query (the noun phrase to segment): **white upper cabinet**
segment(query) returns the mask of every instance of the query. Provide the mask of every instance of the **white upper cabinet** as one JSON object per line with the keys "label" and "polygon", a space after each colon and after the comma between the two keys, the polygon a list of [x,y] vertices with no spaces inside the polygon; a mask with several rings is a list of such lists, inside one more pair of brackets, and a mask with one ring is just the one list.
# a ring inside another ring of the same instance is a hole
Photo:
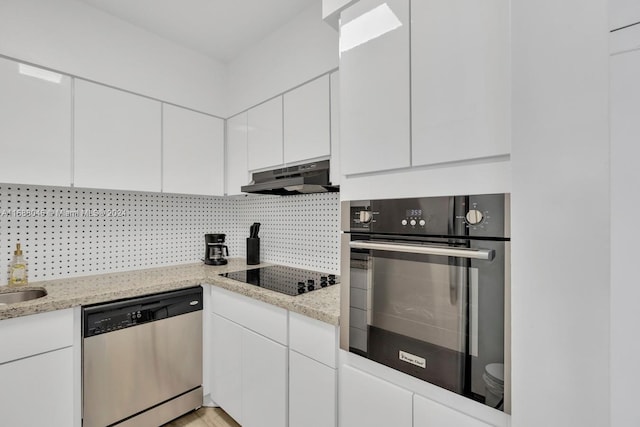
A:
{"label": "white upper cabinet", "polygon": [[223,196],[224,190],[224,121],[218,118],[163,103],[162,138],[162,192]]}
{"label": "white upper cabinet", "polygon": [[160,102],[107,87],[76,79],[75,84],[74,152],[75,156],[74,171],[74,185],[81,187],[159,192],[161,188],[161,106]]}
{"label": "white upper cabinet", "polygon": [[411,31],[412,103],[412,165],[417,166],[501,155],[510,153],[509,134],[509,2],[498,0],[423,0],[412,2],[411,9],[412,24]]}
{"label": "white upper cabinet", "polygon": [[339,72],[335,72],[330,75],[330,90],[331,126],[331,151],[330,174],[330,180],[333,185],[339,185],[340,183],[341,168],[340,151],[340,136],[339,127],[340,122],[339,93]]}
{"label": "white upper cabinet", "polygon": [[344,175],[401,168],[410,166],[410,57],[409,0],[362,0],[342,12],[340,35],[340,75],[341,153],[341,171]]}
{"label": "white upper cabinet", "polygon": [[613,30],[638,23],[640,23],[640,2],[637,0],[609,0],[609,7],[610,29]]}
{"label": "white upper cabinet", "polygon": [[71,79],[66,76],[0,58],[0,151],[2,155],[2,163],[0,167],[0,182],[62,186],[69,186],[71,181]]}
{"label": "white upper cabinet", "polygon": [[226,181],[226,194],[231,195],[237,195],[242,194],[241,187],[250,183],[250,174],[248,173],[247,156],[248,132],[248,113],[244,112],[228,119],[226,123],[227,129],[226,156],[227,154]]}
{"label": "white upper cabinet", "polygon": [[330,108],[330,93],[329,76],[325,75],[285,94],[283,99],[284,107],[284,160],[285,164],[322,157],[328,157],[331,153]]}
{"label": "white upper cabinet", "polygon": [[282,95],[248,110],[248,168],[250,171],[277,166],[283,164],[283,110]]}

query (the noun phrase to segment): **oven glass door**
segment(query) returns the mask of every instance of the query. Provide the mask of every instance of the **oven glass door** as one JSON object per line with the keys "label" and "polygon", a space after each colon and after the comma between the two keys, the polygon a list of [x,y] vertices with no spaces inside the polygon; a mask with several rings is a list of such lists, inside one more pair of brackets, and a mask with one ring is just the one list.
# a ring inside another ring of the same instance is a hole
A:
{"label": "oven glass door", "polygon": [[444,239],[416,242],[396,240],[370,239],[353,235],[350,244],[349,350],[353,352],[462,395],[483,401],[486,393],[482,374],[487,363],[502,363],[504,359],[504,243],[466,240],[451,242]]}

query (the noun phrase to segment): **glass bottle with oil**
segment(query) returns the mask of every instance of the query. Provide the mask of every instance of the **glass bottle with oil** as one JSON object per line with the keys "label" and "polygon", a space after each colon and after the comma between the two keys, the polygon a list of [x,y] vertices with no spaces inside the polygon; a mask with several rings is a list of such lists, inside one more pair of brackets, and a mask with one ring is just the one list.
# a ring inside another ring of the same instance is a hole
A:
{"label": "glass bottle with oil", "polygon": [[14,252],[14,256],[9,268],[9,286],[20,286],[28,284],[27,271],[27,264],[24,258],[20,243],[16,243],[16,249]]}

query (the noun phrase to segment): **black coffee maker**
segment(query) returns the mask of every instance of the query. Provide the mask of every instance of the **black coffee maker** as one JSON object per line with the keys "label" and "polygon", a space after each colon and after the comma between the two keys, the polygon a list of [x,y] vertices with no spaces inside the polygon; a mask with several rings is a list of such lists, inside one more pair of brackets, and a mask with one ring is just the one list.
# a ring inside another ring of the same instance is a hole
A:
{"label": "black coffee maker", "polygon": [[224,246],[226,235],[224,234],[205,234],[205,245],[206,243],[205,252],[204,263],[210,265],[214,265],[218,266],[227,264],[229,262],[224,258],[224,254],[229,257],[228,248],[225,244]]}

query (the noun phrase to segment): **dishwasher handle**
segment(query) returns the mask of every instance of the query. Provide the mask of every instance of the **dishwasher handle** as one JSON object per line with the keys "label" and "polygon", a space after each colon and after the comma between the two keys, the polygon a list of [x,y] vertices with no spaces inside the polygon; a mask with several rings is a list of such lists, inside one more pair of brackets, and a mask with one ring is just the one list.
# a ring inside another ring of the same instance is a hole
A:
{"label": "dishwasher handle", "polygon": [[495,256],[495,251],[490,249],[481,249],[461,248],[437,246],[417,244],[402,244],[381,242],[361,241],[350,241],[349,246],[354,249],[376,250],[381,251],[409,253],[413,254],[432,255],[454,257],[470,259],[489,260],[493,260]]}

